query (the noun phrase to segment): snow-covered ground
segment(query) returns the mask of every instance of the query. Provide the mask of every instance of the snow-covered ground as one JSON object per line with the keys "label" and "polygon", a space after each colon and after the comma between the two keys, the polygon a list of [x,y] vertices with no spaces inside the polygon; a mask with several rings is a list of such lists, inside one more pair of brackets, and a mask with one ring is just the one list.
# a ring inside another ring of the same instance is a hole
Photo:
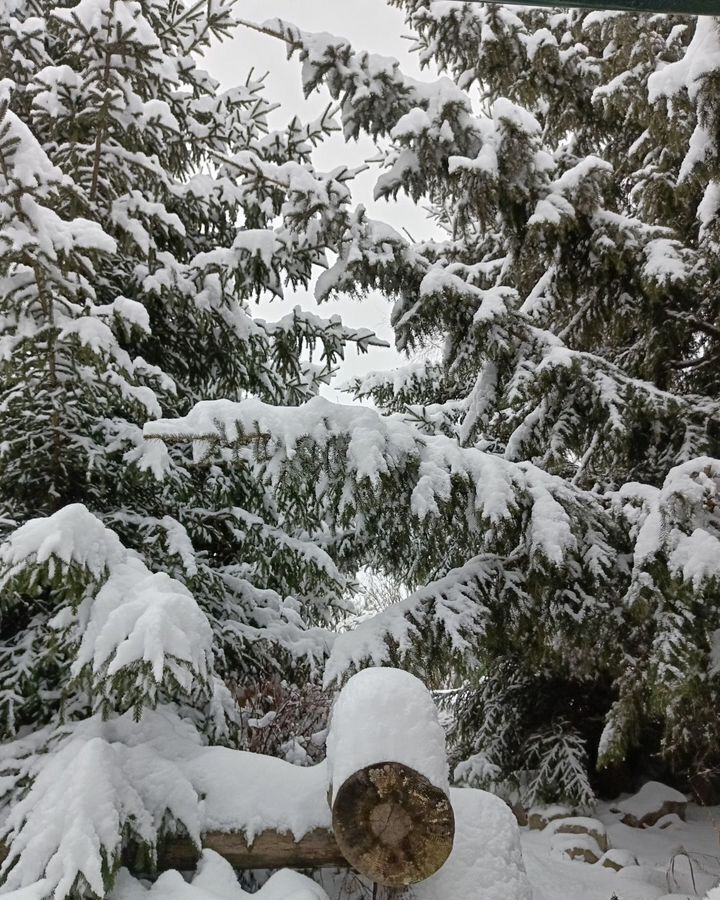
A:
{"label": "snow-covered ground", "polygon": [[595,815],[606,827],[611,847],[628,851],[637,858],[639,865],[626,868],[618,872],[600,865],[564,859],[551,849],[552,827],[538,832],[523,827],[521,838],[526,869],[534,890],[534,900],[610,900],[614,896],[619,900],[654,900],[671,897],[675,900],[703,898],[711,886],[720,882],[720,807],[700,807],[689,804],[686,823],[672,816],[668,827],[632,828],[621,823],[619,814],[610,811],[611,804],[602,804]]}

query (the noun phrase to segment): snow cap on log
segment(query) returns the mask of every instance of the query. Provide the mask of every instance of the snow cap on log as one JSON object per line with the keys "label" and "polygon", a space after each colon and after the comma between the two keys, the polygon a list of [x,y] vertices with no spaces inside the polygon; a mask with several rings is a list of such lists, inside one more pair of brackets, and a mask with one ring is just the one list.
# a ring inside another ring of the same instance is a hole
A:
{"label": "snow cap on log", "polygon": [[379,884],[395,887],[417,883],[431,876],[443,865],[453,847],[454,817],[449,798],[448,769],[444,735],[434,702],[422,682],[404,671],[387,668],[368,668],[351,677],[334,703],[327,743],[329,793],[335,836],[339,847],[353,867]]}
{"label": "snow cap on log", "polygon": [[384,667],[364,669],[350,678],[334,702],[327,742],[328,771],[333,801],[341,785],[354,773],[372,763],[391,761],[401,763],[413,769],[446,794],[449,790],[448,765],[444,730],[439,722],[437,708],[429,691],[418,678],[402,670]]}

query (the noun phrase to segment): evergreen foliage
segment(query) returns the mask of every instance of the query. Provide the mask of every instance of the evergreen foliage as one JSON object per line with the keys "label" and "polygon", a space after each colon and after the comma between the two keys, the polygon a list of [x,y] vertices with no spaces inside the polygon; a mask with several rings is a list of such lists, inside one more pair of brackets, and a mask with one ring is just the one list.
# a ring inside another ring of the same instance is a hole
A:
{"label": "evergreen foliage", "polygon": [[[256,721],[273,706],[287,677],[300,686],[324,660],[351,583],[326,551],[322,531],[297,502],[284,502],[274,486],[258,480],[229,450],[204,467],[189,467],[182,452],[147,455],[141,427],[149,419],[186,413],[200,397],[247,397],[293,406],[316,395],[351,343],[362,351],[379,342],[369,330],[357,331],[299,308],[275,322],[252,315],[252,299],[309,283],[314,267],[335,247],[349,224],[351,170],[315,171],[312,149],[336,128],[331,109],[317,120],[272,128],[262,78],[223,92],[199,62],[211,39],[226,37],[235,26],[229,2],[83,0],[76,4],[0,2],[0,383],[3,435],[0,451],[0,724],[3,764],[3,840],[12,846],[2,871],[17,888],[44,878],[41,894],[102,893],[111,885],[123,848],[138,843],[151,863],[163,830],[197,827],[197,811],[178,813],[172,790],[164,797],[133,779],[117,743],[137,741],[132,722],[154,707],[163,721],[180,716],[208,740],[241,747],[258,744]],[[291,732],[274,748],[299,760],[302,749]],[[127,802],[119,798],[125,778],[138,789]],[[172,782],[157,757],[158,784]],[[97,792],[106,798],[90,816]],[[57,776],[74,759],[66,780]]]}
{"label": "evergreen foliage", "polygon": [[[338,678],[349,666],[388,659],[428,671],[448,670],[447,637],[462,676],[479,678],[473,715],[459,717],[457,744],[484,761],[481,785],[534,784],[529,801],[538,794],[540,771],[544,798],[585,802],[592,796],[591,773],[576,785],[584,757],[594,769],[616,768],[640,746],[648,759],[658,754],[681,782],[718,789],[720,774],[716,727],[720,601],[718,474],[720,434],[718,279],[720,37],[715,19],[505,8],[494,4],[392,0],[405,11],[422,63],[439,67],[443,77],[428,83],[406,77],[395,61],[354,50],[344,39],[309,34],[277,20],[260,29],[281,38],[301,58],[306,92],[324,86],[342,103],[343,134],[350,139],[364,132],[382,142],[384,166],[375,195],[390,199],[402,191],[431,208],[446,240],[415,243],[357,212],[336,264],[318,280],[317,298],[378,287],[395,300],[392,315],[397,347],[410,353],[442,344],[434,359],[354,380],[351,390],[422,434],[428,449],[448,441],[463,460],[481,452],[484,466],[471,475],[491,486],[499,462],[551,477],[564,511],[512,502],[518,515],[487,516],[476,528],[461,497],[448,490],[452,512],[438,538],[421,519],[422,568],[379,555],[367,561],[419,589],[399,605],[337,640],[326,675]],[[501,753],[486,732],[491,690],[504,698],[511,689],[498,672],[523,680],[525,695],[507,749]],[[539,526],[558,539],[554,550],[532,553],[526,539]],[[576,698],[583,693],[600,703],[594,714],[580,715]],[[545,710],[544,726],[565,748],[536,728],[533,710]],[[188,419],[178,436],[196,433]]]}
{"label": "evergreen foliage", "polygon": [[[25,706],[50,686],[37,678],[58,640],[44,626],[60,605],[77,608],[92,578],[99,588],[107,569],[82,574],[77,545],[19,558],[12,531],[32,516],[57,514],[81,502],[155,571],[163,571],[190,589],[214,628],[217,668],[229,682],[276,671],[276,654],[291,653],[307,624],[332,621],[345,581],[327,555],[306,537],[297,515],[280,522],[272,495],[228,462],[190,472],[180,459],[163,482],[132,464],[143,448],[141,425],[147,418],[187,410],[198,397],[258,395],[272,402],[295,404],[315,394],[350,340],[365,349],[375,338],[298,310],[275,323],[253,318],[247,301],[265,292],[281,293],[283,282],[302,285],[344,228],[350,173],[343,168],[324,176],[310,165],[311,148],[334,128],[330,116],[306,125],[294,118],[285,131],[268,130],[268,104],[259,80],[222,93],[194,59],[212,36],[225,36],[233,23],[227,4],[87,2],[74,6],[3,4],[2,257],[2,400],[4,432],[0,470],[4,532],[9,538],[3,597],[4,667],[2,708],[6,734],[37,719]],[[322,641],[306,641],[300,655],[323,657]],[[20,670],[35,676],[24,688],[16,681]],[[38,653],[38,660],[13,661],[17,653]],[[315,348],[319,363],[307,363],[304,349]],[[64,535],[69,523],[55,520]]]}
{"label": "evergreen foliage", "polygon": [[[395,62],[275,20],[260,27],[301,57],[305,90],[329,89],[348,140],[366,132],[380,142],[384,163],[375,194],[429,203],[446,238],[416,243],[352,205],[352,170],[315,171],[311,149],[336,127],[333,114],[273,131],[260,79],[223,93],[198,62],[210,39],[229,34],[234,22],[226,0],[186,5],[175,0],[81,0],[76,4],[0,2],[0,383],[4,431],[0,454],[0,698],[3,774],[7,884],[40,897],[106,893],[126,850],[139,846],[151,867],[163,834],[180,830],[199,840],[202,781],[188,775],[202,742],[254,747],[245,701],[263,710],[285,675],[300,684],[324,663],[328,686],[362,665],[388,662],[415,668],[433,682],[462,681],[455,709],[456,778],[531,802],[592,803],[597,769],[619,767],[637,747],[663,756],[678,778],[712,786],[720,768],[716,711],[720,682],[720,261],[720,34],[716,21],[401,0],[423,61],[444,71],[434,82],[407,78]],[[372,373],[349,387],[377,408],[334,404],[316,395],[349,342],[364,350],[376,337],[299,309],[275,323],[252,316],[250,300],[310,282],[318,265],[317,298],[379,289],[392,299],[397,348],[409,354],[441,344],[441,352],[391,373]],[[408,587],[408,596],[345,633],[333,634],[352,577],[364,566]],[[285,732],[272,749],[306,763],[314,754]]]}

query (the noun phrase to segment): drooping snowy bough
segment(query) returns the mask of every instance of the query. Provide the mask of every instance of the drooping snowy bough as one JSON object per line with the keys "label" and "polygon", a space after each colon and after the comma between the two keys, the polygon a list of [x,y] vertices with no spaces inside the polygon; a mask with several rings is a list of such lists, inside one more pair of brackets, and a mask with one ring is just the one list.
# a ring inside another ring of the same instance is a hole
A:
{"label": "drooping snowy bough", "polygon": [[439,870],[453,849],[454,816],[449,797],[448,770],[444,735],[433,700],[423,684],[407,672],[386,668],[365,669],[349,680],[334,704],[328,741],[329,800],[332,808],[333,831],[341,852],[353,867],[377,883],[393,887],[412,884],[425,880]]}

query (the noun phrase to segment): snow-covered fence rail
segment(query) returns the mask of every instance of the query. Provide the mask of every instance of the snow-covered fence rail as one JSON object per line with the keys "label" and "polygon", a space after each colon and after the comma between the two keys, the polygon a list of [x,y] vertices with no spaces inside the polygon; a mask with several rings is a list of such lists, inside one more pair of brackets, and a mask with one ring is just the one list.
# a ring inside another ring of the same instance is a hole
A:
{"label": "snow-covered fence rail", "polygon": [[[155,829],[170,825],[171,833],[142,845],[136,844],[137,830],[110,843],[106,832],[96,831],[129,871],[143,877],[165,869],[197,870],[196,879],[206,879],[208,868],[229,864],[238,869],[290,869],[351,868],[394,895],[397,886],[404,885],[401,896],[418,900],[476,900],[480,884],[484,900],[532,900],[523,864],[517,822],[505,802],[481,790],[448,788],[444,738],[430,694],[420,682],[402,671],[378,668],[365,670],[349,680],[337,698],[330,723],[326,761],[304,768],[274,757],[205,744],[195,729],[169,709],[146,710],[139,722],[130,713],[105,722],[96,716],[68,737],[57,753],[57,764],[14,809],[30,805],[41,814],[16,829],[6,830],[11,849],[3,890],[37,882],[39,874],[54,865],[76,877],[77,855],[89,845],[88,831],[76,831],[77,772],[97,789],[98,828],[107,826],[103,794],[108,753],[112,754],[117,788],[135,799],[135,809],[153,811]],[[185,884],[169,873],[162,878],[158,895],[167,896],[167,884]],[[83,794],[82,803],[92,805],[96,798]],[[319,888],[311,896],[326,897]]]}
{"label": "snow-covered fence rail", "polygon": [[[237,868],[314,868],[348,866],[377,883],[392,887],[419,883],[438,871],[453,850],[454,816],[450,800],[444,734],[431,696],[419,680],[400,670],[379,668],[362,671],[349,680],[334,704],[328,738],[327,762],[306,770],[264,757],[214,748],[218,752],[216,774],[221,777],[228,762],[226,797],[218,798],[210,791],[205,801],[216,808],[208,820],[232,823],[233,831],[210,830],[202,834],[202,846],[216,851]],[[159,850],[157,868],[193,868],[201,851],[190,838],[170,837]],[[238,793],[237,814],[228,809],[228,797]],[[257,799],[247,804],[249,791]]]}
{"label": "snow-covered fence rail", "polygon": [[[286,868],[311,869],[348,866],[348,862],[340,850],[331,829],[317,828],[310,831],[297,840],[292,833],[273,830],[263,830],[251,840],[242,832],[208,832],[202,835],[202,849],[210,849],[221,855],[236,869],[265,869]],[[157,870],[177,869],[186,870],[194,868],[201,853],[190,839],[174,838],[165,843],[158,855]]]}
{"label": "snow-covered fence rail", "polygon": [[[417,883],[437,873],[453,849],[454,816],[449,793],[444,735],[431,696],[419,680],[400,670],[368,669],[351,678],[334,704],[325,763],[307,770],[251,754],[235,754],[238,770],[244,766],[246,775],[228,785],[228,791],[242,789],[242,781],[250,782],[258,801],[238,812],[236,831],[209,831],[202,834],[202,845],[219,853],[237,868],[315,868],[349,866],[375,882],[392,887]],[[170,838],[159,851],[158,869],[194,867],[200,851],[190,839]],[[280,817],[275,809],[280,801],[284,808]],[[262,810],[262,796],[267,797],[268,809]]]}

